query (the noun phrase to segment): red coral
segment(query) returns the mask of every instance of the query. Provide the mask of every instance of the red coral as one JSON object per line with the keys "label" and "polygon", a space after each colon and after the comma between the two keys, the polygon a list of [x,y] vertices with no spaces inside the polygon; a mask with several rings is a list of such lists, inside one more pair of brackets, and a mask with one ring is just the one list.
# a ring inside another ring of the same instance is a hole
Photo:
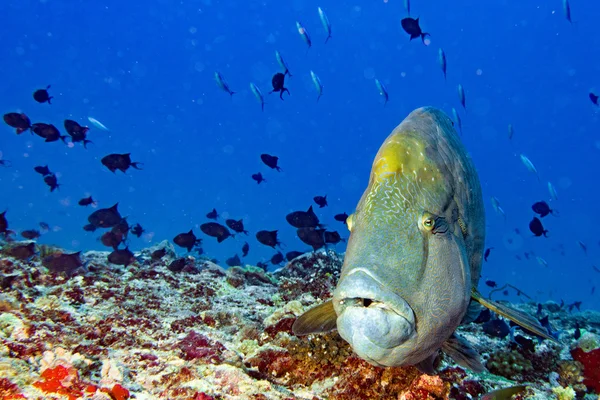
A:
{"label": "red coral", "polygon": [[584,384],[589,388],[593,389],[596,393],[600,393],[600,349],[596,349],[589,352],[585,352],[580,348],[576,348],[570,351],[573,359],[581,363],[584,367],[583,373],[584,377]]}
{"label": "red coral", "polygon": [[9,379],[5,378],[0,378],[0,399],[8,400],[25,399],[25,397],[20,393],[20,389],[17,385],[12,383]]}
{"label": "red coral", "polygon": [[196,393],[196,394],[193,399],[194,400],[215,400],[215,398],[206,394],[203,392],[199,393]]}
{"label": "red coral", "polygon": [[226,349],[220,342],[212,341],[205,336],[197,333],[195,331],[191,331],[188,335],[177,344],[176,347],[181,350],[181,356],[184,360],[189,361],[197,359],[212,363],[219,363],[223,361],[220,355]]}
{"label": "red coral", "polygon": [[83,395],[80,386],[78,372],[73,368],[66,368],[65,366],[59,365],[57,367],[44,370],[41,375],[42,380],[35,382],[33,385],[42,391],[48,393],[54,393],[66,396],[71,400],[75,400]]}
{"label": "red coral", "polygon": [[129,399],[130,395],[129,391],[119,384],[115,384],[112,389],[110,394],[113,399],[116,400],[125,400]]}
{"label": "red coral", "polygon": [[265,328],[264,332],[271,337],[275,337],[278,332],[286,332],[292,335],[292,326],[296,319],[295,317],[287,317],[280,320],[276,323]]}

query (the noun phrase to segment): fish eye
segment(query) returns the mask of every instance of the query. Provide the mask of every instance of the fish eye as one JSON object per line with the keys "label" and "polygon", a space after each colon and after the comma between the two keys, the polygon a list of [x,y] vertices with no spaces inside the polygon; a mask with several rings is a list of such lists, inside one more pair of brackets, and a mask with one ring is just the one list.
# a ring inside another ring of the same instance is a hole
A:
{"label": "fish eye", "polygon": [[434,217],[430,214],[429,213],[425,213],[422,218],[422,224],[425,229],[429,231],[433,230],[433,229],[435,225],[435,221]]}

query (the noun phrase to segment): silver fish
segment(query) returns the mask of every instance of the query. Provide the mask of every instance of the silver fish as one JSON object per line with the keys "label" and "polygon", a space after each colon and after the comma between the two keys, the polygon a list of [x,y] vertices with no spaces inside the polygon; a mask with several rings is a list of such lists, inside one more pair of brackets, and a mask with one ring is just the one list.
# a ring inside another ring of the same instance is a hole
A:
{"label": "silver fish", "polygon": [[452,108],[452,112],[454,120],[457,125],[459,129],[459,131],[462,135],[462,122],[460,117],[457,111],[453,106]]}
{"label": "silver fish", "polygon": [[439,48],[438,53],[438,61],[441,68],[443,72],[445,80],[446,80],[446,77],[447,63],[445,54],[442,48]]}
{"label": "silver fish", "polygon": [[462,85],[463,84],[458,84],[458,88],[457,89],[460,102],[465,110],[466,110],[466,102],[464,89]]}
{"label": "silver fish", "polygon": [[307,31],[300,22],[296,21],[296,25],[298,32],[307,45],[308,47],[307,51],[312,46],[312,42],[309,35]]}
{"label": "silver fish", "polygon": [[284,75],[288,74],[291,78],[292,76],[292,75],[289,70],[288,66],[279,52],[280,51],[276,51],[275,54],[277,61],[284,72]]}
{"label": "silver fish", "polygon": [[384,85],[376,78],[375,81],[376,86],[381,96],[384,97],[384,108],[387,103],[389,99],[389,96],[387,91]]}
{"label": "silver fish", "polygon": [[322,95],[323,89],[323,87],[319,78],[312,70],[310,72],[312,80],[318,93],[318,96],[317,101],[319,100]]}
{"label": "silver fish", "polygon": [[556,190],[554,186],[551,182],[548,182],[547,185],[550,196],[553,200],[558,200],[558,195]]}
{"label": "silver fish", "polygon": [[500,201],[494,196],[492,196],[491,199],[492,206],[495,212],[500,215],[506,220],[506,215],[500,204]]}
{"label": "silver fish", "polygon": [[538,179],[539,181],[540,179],[538,172],[534,165],[524,154],[520,154],[520,158],[522,162],[530,172],[534,173]]}
{"label": "silver fish", "polygon": [[99,129],[106,131],[110,131],[109,130],[106,126],[96,119],[92,117],[88,117],[88,119],[92,125],[93,125]]}
{"label": "silver fish", "polygon": [[219,72],[215,72],[214,75],[217,85],[224,91],[232,96],[237,92],[232,91],[227,83],[223,77]]}
{"label": "silver fish", "polygon": [[259,102],[260,102],[262,111],[264,111],[264,106],[265,104],[263,96],[260,90],[254,83],[250,83],[250,87],[252,92]]}
{"label": "silver fish", "polygon": [[439,110],[431,107],[424,107],[413,111],[385,140],[375,157],[367,187],[353,214],[347,220],[350,235],[340,276],[332,299],[307,311],[294,322],[292,330],[297,335],[330,331],[337,328],[341,337],[348,342],[359,357],[376,366],[395,366],[414,365],[424,373],[435,374],[434,361],[442,350],[461,366],[480,372],[485,370],[476,351],[454,332],[470,309],[471,299],[547,339],[552,339],[536,319],[524,313],[484,298],[476,290],[481,275],[485,238],[485,214],[480,184],[474,164],[453,128],[449,117]]}
{"label": "silver fish", "polygon": [[539,256],[536,256],[536,259],[539,264],[545,267],[548,267],[548,264],[546,260]]}
{"label": "silver fish", "polygon": [[326,44],[331,37],[331,33],[332,33],[331,25],[328,18],[325,13],[321,8],[322,7],[318,7],[318,11],[320,19],[325,30],[327,34],[327,38],[326,38],[325,42]]}

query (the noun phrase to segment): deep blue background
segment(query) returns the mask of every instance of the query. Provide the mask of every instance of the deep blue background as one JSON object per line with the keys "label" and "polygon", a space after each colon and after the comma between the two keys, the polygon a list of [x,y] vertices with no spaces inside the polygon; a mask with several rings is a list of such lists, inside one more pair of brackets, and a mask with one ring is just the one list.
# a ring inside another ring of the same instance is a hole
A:
{"label": "deep blue background", "polygon": [[[110,127],[110,132],[91,129],[89,150],[52,143],[26,133],[18,136],[6,125],[0,130],[0,153],[14,165],[0,171],[0,209],[6,208],[11,228],[21,231],[46,220],[53,229],[39,241],[74,249],[102,249],[97,236],[81,229],[91,211],[75,204],[90,193],[106,208],[117,201],[131,223],[139,222],[152,234],[130,242],[134,250],[193,228],[204,241],[204,251],[222,261],[241,249],[245,236],[218,244],[197,229],[213,206],[224,216],[243,219],[251,233],[249,263],[269,258],[274,252],[257,243],[253,233],[261,229],[278,229],[287,250],[307,250],[283,219],[288,212],[309,207],[315,195],[328,195],[330,207],[317,211],[323,222],[347,236],[344,225],[333,220],[333,214],[352,211],[366,186],[373,156],[386,136],[412,109],[425,105],[458,109],[464,124],[463,138],[479,169],[487,208],[488,246],[495,247],[482,277],[514,284],[538,300],[584,300],[584,307],[600,308],[600,275],[591,268],[599,263],[597,211],[600,114],[587,97],[594,84],[600,89],[600,41],[597,26],[600,4],[590,1],[572,1],[573,25],[566,21],[560,1],[518,2],[504,1],[412,2],[412,16],[420,16],[422,29],[431,33],[431,46],[409,40],[399,23],[406,14],[401,1],[358,2],[297,0],[284,5],[279,1],[169,1],[121,2],[7,0],[2,2],[0,112],[23,111],[35,122],[50,122],[61,128],[65,117],[87,124],[90,115]],[[561,215],[544,219],[550,238],[532,238],[528,230],[532,202],[550,198],[545,184],[549,179],[558,188],[559,200],[551,203]],[[111,152],[131,152],[133,160],[145,163],[144,170],[113,174],[100,165],[100,158]],[[292,95],[281,102],[276,94],[268,95],[271,75],[279,70],[274,51],[280,50],[294,75],[285,82]],[[51,194],[33,167],[47,164],[59,174],[60,190]],[[316,7],[323,7],[333,25],[333,37],[327,45]],[[34,103],[32,92],[51,83],[52,105]],[[278,155],[283,172],[271,171],[259,161],[262,152]],[[213,72],[220,71],[237,94],[231,98],[216,86]],[[503,244],[516,227],[521,231],[522,247],[514,252]],[[313,46],[308,52],[294,25],[298,19],[312,35]],[[538,168],[542,183],[526,170],[518,155],[524,152]],[[258,85],[267,99],[264,113],[249,89],[250,81]],[[374,84],[374,76],[386,85],[391,99],[385,108]],[[448,58],[448,79],[445,83],[436,56],[441,46]],[[325,87],[318,104],[309,71],[314,69]],[[491,210],[490,196],[498,197],[508,217],[506,222]],[[527,250],[547,260],[548,268],[534,260],[515,260]],[[466,90],[467,112],[460,107],[456,87],[460,82]],[[261,170],[268,182],[258,186],[249,176]],[[514,124],[515,134],[512,143],[507,139],[507,124]],[[587,257],[576,241],[587,243]],[[599,285],[596,295],[589,295],[593,285]]]}

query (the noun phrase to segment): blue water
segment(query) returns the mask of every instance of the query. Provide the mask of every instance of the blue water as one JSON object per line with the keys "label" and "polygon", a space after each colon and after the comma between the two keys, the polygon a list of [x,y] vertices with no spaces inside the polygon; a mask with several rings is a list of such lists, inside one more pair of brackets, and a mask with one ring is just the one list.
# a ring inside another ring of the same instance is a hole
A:
{"label": "blue water", "polygon": [[[513,284],[537,300],[583,301],[583,308],[600,308],[600,276],[591,266],[600,265],[597,218],[599,136],[600,113],[588,98],[589,89],[600,86],[598,19],[600,4],[590,1],[572,1],[572,25],[565,19],[560,0],[533,2],[486,1],[434,2],[412,1],[411,16],[420,16],[421,27],[432,35],[430,46],[409,38],[399,25],[406,12],[401,2],[295,1],[285,5],[277,1],[172,1],[118,2],[5,0],[0,6],[2,16],[0,111],[23,111],[35,122],[51,122],[62,130],[65,117],[89,126],[88,115],[99,120],[111,130],[107,133],[92,126],[89,136],[94,145],[68,147],[60,142],[48,143],[28,132],[18,136],[5,124],[1,129],[0,153],[13,167],[0,169],[0,209],[6,208],[11,229],[35,229],[41,220],[50,224],[52,230],[39,240],[74,250],[104,249],[96,234],[81,230],[91,209],[78,206],[76,201],[91,194],[103,208],[118,202],[121,213],[148,230],[141,239],[132,238],[130,245],[134,251],[193,228],[207,254],[222,261],[239,251],[246,240],[250,243],[249,263],[270,259],[274,251],[256,242],[255,231],[277,229],[286,250],[308,250],[285,220],[287,212],[307,209],[315,195],[328,195],[329,207],[317,211],[322,222],[348,236],[344,225],[332,219],[336,213],[352,212],[366,185],[374,154],[387,135],[412,109],[425,105],[458,110],[463,122],[463,139],[479,170],[487,209],[487,246],[493,248],[482,278]],[[218,244],[197,229],[214,206],[223,217],[242,218],[250,234]],[[550,238],[532,238],[528,228],[533,201],[549,200],[546,181],[553,181],[560,199],[550,203],[561,215],[543,218]],[[285,80],[291,95],[281,102],[277,94],[269,95],[271,76],[280,69],[273,54],[279,49],[294,76]],[[144,170],[113,174],[99,163],[103,155],[132,152],[132,160],[144,163]],[[46,164],[59,175],[60,189],[52,194],[32,167]],[[334,36],[327,44],[316,7],[322,7],[331,21]],[[35,103],[31,93],[51,83],[52,105]],[[282,173],[269,169],[260,161],[261,152],[279,156]],[[521,231],[522,245],[516,250],[508,250],[503,239],[517,228]],[[213,72],[220,71],[236,93],[232,98],[216,85]],[[312,37],[313,45],[309,51],[296,30],[295,22],[300,20]],[[263,113],[248,86],[251,81],[260,87],[267,103]],[[520,163],[519,153],[527,155],[537,167],[542,183]],[[448,59],[448,78],[445,82],[436,58],[441,46]],[[385,83],[391,99],[385,107],[374,83],[374,77]],[[319,75],[325,89],[318,101],[309,70]],[[506,222],[491,208],[490,198],[496,195],[507,215]],[[465,87],[467,112],[460,107],[456,88],[459,83]],[[249,176],[260,171],[268,181],[258,186]],[[515,132],[512,142],[507,139],[507,124],[513,124]],[[529,260],[516,260],[527,251],[536,254]],[[578,245],[578,239],[588,245],[587,257]],[[534,256],[545,258],[549,266],[539,265]],[[512,290],[507,298],[519,301]]]}

